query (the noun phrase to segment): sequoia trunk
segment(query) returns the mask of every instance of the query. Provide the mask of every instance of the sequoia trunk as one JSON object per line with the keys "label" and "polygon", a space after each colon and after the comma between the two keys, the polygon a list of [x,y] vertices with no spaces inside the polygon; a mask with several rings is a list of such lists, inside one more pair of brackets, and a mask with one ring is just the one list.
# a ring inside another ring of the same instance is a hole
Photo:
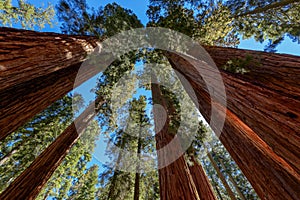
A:
{"label": "sequoia trunk", "polygon": [[0,99],[0,131],[0,141],[28,121],[37,114],[45,109],[57,100],[61,98],[74,88],[90,78],[97,73],[96,68],[90,67],[86,67],[85,73],[77,76],[77,85],[74,84],[78,71],[87,54],[93,51],[97,44],[98,39],[91,37],[71,36],[52,33],[45,33],[7,28],[0,28]]}
{"label": "sequoia trunk", "polygon": [[[151,85],[153,104],[154,102],[154,118],[156,137],[156,145],[158,157],[159,174],[160,194],[160,200],[179,199],[200,200],[199,196],[187,164],[183,155],[176,157],[180,151],[180,143],[175,141],[175,144],[169,144],[174,138],[171,133],[168,132],[170,120],[169,115],[171,114],[168,109],[166,102],[163,96],[159,86],[155,80]],[[167,113],[165,125],[161,123],[165,121],[162,118],[164,111],[155,108],[156,103],[160,105],[164,108]],[[169,159],[173,160],[173,162],[168,162]],[[161,130],[157,129],[161,128]]]}
{"label": "sequoia trunk", "polygon": [[[0,194],[0,199],[6,200],[17,199],[33,199],[37,196],[56,169],[61,163],[71,148],[77,141],[87,126],[94,116],[93,112],[94,107],[92,103],[66,130],[48,147],[42,152],[26,170],[11,183],[7,189]],[[103,103],[103,100],[98,99],[97,104],[100,105]]]}
{"label": "sequoia trunk", "polygon": [[[173,54],[169,53],[167,55],[171,63],[173,68],[180,72],[189,82],[192,86],[198,99],[192,99],[199,104],[199,110],[207,121],[210,122],[211,112],[212,105],[218,119],[225,117],[225,122],[220,139],[223,144],[244,173],[254,188],[261,199],[297,199],[300,194],[300,177],[299,173],[300,165],[300,153],[299,122],[300,118],[294,113],[299,113],[299,97],[293,92],[289,95],[284,95],[289,93],[289,88],[297,87],[297,83],[300,67],[300,58],[293,56],[286,56],[286,63],[282,60],[285,56],[274,54],[262,54],[266,60],[261,60],[252,73],[252,75],[256,73],[263,77],[269,77],[274,72],[263,73],[269,66],[269,70],[275,68],[276,59],[278,64],[282,66],[280,69],[274,69],[275,78],[281,78],[275,83],[267,83],[266,87],[249,74],[242,78],[239,78],[243,75],[236,75],[221,71],[226,91],[226,97],[219,90],[219,86],[215,84],[215,72],[207,69],[206,64],[190,58],[184,57],[179,57]],[[233,58],[240,52],[248,53],[248,51],[220,48],[212,48],[214,53],[212,56],[220,69],[225,61]],[[209,94],[207,87],[201,76],[207,76],[211,84],[213,84],[208,87],[213,88],[213,93]],[[227,108],[215,99],[216,94],[227,100]],[[278,71],[289,71],[290,68],[294,73],[286,72],[290,75],[284,78],[284,74]],[[212,124],[212,129],[216,132],[220,131],[216,124]],[[224,54],[219,53],[224,56],[217,57],[219,49]],[[277,83],[277,88],[269,89],[268,87],[272,88]],[[202,74],[200,75],[196,68],[200,69]],[[227,55],[224,51],[228,51]],[[286,65],[286,69],[282,69]],[[276,91],[277,89],[283,93]]]}
{"label": "sequoia trunk", "polygon": [[190,171],[192,175],[193,180],[197,189],[199,196],[201,200],[217,200],[209,180],[201,164],[197,162],[197,160],[193,157],[192,156],[191,160],[193,164],[192,166],[189,166]]}

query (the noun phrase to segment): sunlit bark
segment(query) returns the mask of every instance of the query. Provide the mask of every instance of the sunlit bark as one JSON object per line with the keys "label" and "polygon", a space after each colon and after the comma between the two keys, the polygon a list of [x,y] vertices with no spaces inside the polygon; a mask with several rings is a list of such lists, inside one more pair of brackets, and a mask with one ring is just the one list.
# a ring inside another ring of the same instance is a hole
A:
{"label": "sunlit bark", "polygon": [[[220,139],[223,144],[250,182],[261,199],[297,199],[300,194],[300,159],[299,118],[297,114],[299,111],[299,95],[289,88],[297,88],[299,78],[300,62],[300,58],[295,56],[272,54],[253,52],[253,55],[259,55],[261,60],[253,69],[252,74],[238,75],[221,71],[225,87],[226,93],[227,107],[221,104],[216,99],[212,99],[200,74],[190,63],[194,64],[201,70],[203,76],[209,76],[213,84],[214,74],[210,71],[203,69],[203,63],[189,58],[182,59],[174,54],[167,54],[168,57],[174,69],[182,73],[192,86],[197,96],[196,100],[199,106],[199,110],[207,121],[210,122],[211,112],[211,105],[217,110],[218,119],[226,114],[225,122]],[[210,48],[206,47],[212,55],[218,67],[222,69],[222,64],[240,54],[244,55],[252,52],[235,49],[214,47]],[[270,83],[266,83],[266,87],[258,81],[270,78]],[[223,95],[218,93],[218,85],[211,85],[215,88],[214,95]],[[212,129],[218,131],[216,126],[212,124]],[[254,77],[255,74],[259,74],[261,78]],[[271,78],[275,73],[276,81]],[[276,69],[276,64],[281,67]],[[293,75],[288,71],[293,71]]]}

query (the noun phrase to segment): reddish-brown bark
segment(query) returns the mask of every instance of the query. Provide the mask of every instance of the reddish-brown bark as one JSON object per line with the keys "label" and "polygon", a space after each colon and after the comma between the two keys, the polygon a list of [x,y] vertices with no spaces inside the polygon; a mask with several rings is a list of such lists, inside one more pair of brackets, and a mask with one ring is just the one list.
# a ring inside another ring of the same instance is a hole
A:
{"label": "reddish-brown bark", "polygon": [[191,160],[193,164],[192,166],[189,166],[189,169],[191,173],[192,177],[198,192],[199,196],[201,200],[217,200],[209,180],[201,164],[197,162],[195,158],[191,156]]}
{"label": "reddish-brown bark", "polygon": [[[231,155],[235,160],[249,180],[258,194],[263,199],[296,199],[300,195],[299,156],[299,125],[299,117],[291,118],[287,113],[299,113],[299,108],[295,105],[299,105],[297,98],[283,96],[274,90],[270,90],[246,80],[241,79],[234,75],[225,72],[221,72],[225,86],[227,98],[227,108],[225,108],[213,99],[211,99],[205,84],[203,80],[199,74],[186,60],[172,54],[168,54],[169,59],[174,69],[182,73],[192,86],[196,93],[200,111],[208,122],[210,122],[211,104],[220,109],[219,116],[224,115],[223,110],[226,110],[226,118],[220,139]],[[212,81],[215,75],[203,69],[201,74],[210,76]],[[188,60],[192,63],[201,68],[202,63],[197,62],[193,60]],[[216,88],[215,93],[220,96],[217,85],[212,86]],[[276,82],[280,86],[280,79]],[[216,130],[216,126],[211,127]]]}
{"label": "reddish-brown bark", "polygon": [[300,88],[300,82],[298,81],[300,78],[300,60],[299,56],[285,54],[273,53],[269,53],[258,51],[240,49],[232,48],[228,48],[212,46],[204,46],[205,49],[209,54],[216,64],[220,70],[226,63],[226,62],[230,60],[239,58],[244,59],[248,56],[252,57],[250,61],[246,66],[249,70],[249,72],[244,74],[234,74],[234,76],[242,80],[244,80],[253,84],[270,90],[275,91],[285,96],[299,100]]}
{"label": "reddish-brown bark", "polygon": [[[220,69],[231,58],[242,58],[249,53],[256,60],[249,65],[251,72],[242,75],[234,74],[222,71],[227,97],[226,120],[220,139],[240,167],[262,199],[297,199],[300,195],[300,148],[300,118],[298,114],[300,110],[300,58],[295,56],[275,54],[218,47],[205,47]],[[84,60],[86,53],[91,51],[96,44],[96,38],[79,37],[4,28],[0,28],[0,60],[1,128],[1,134],[6,126],[11,123],[16,128],[31,118],[30,109],[36,114],[66,93],[70,89],[66,89],[59,93],[50,87],[62,89],[66,80],[60,79],[54,80],[54,73],[67,73],[70,67],[78,66]],[[176,56],[169,55],[174,68],[183,73],[195,90],[198,98],[199,109],[208,122],[210,121],[211,104],[222,110],[224,106],[211,99],[203,80],[193,68],[184,59],[180,59]],[[171,187],[185,192],[173,194],[181,197],[189,190],[191,195],[194,190],[186,163],[181,159],[160,171],[166,175],[160,176],[160,180],[163,185],[163,199],[173,196]],[[160,148],[168,143],[173,137],[164,133],[168,131],[164,128],[157,137]],[[48,80],[52,84],[45,84],[35,92],[36,84],[39,79],[41,85],[43,79]],[[178,175],[179,171],[176,165],[181,166],[184,176]],[[172,182],[174,178],[174,174],[183,180]],[[14,117],[10,117],[20,105],[20,109]],[[12,100],[13,104],[9,104],[8,99],[24,98],[20,100]],[[47,99],[53,91],[55,97]],[[191,61],[196,65],[201,66],[199,62]],[[31,88],[26,96],[26,87]],[[18,95],[14,95],[12,91],[18,91]],[[38,109],[34,111],[34,107],[40,104]],[[34,106],[29,106],[30,102],[34,102]],[[33,101],[40,95],[40,100]],[[11,131],[11,127],[3,133]],[[46,91],[50,92],[43,96]],[[204,75],[208,72],[204,70]],[[214,92],[218,94],[218,89]],[[19,117],[24,113],[24,117]],[[21,123],[17,123],[20,118]],[[46,79],[48,75],[50,79]]]}
{"label": "reddish-brown bark", "polygon": [[[180,153],[180,143],[178,142],[172,145],[168,145],[174,138],[171,132],[170,134],[168,129],[170,121],[169,115],[171,111],[169,109],[160,89],[159,85],[154,83],[155,84],[151,84],[152,96],[153,102],[160,105],[164,108],[167,113],[167,118],[165,123],[161,130],[157,130],[157,127],[160,127],[161,123],[165,121],[162,118],[161,111],[154,109],[154,118],[156,133],[156,147],[158,151],[158,159],[159,173],[160,195],[161,200],[177,199],[181,199],[200,200],[198,193],[187,164],[183,155],[182,155],[172,163],[167,163],[167,159],[172,159],[172,156],[176,156],[179,151]],[[162,148],[166,148],[164,151],[160,151]]]}
{"label": "reddish-brown bark", "polygon": [[[297,97],[285,96],[284,93],[269,89],[254,83],[256,81],[250,81],[250,75],[244,77],[244,79],[240,78],[241,75],[236,75],[221,71],[227,95],[220,98],[226,98],[227,102],[227,108],[230,110],[262,138],[274,151],[288,162],[300,173],[300,128],[298,124],[300,124],[300,117],[298,117],[298,113],[300,113],[300,92]],[[175,56],[173,62],[179,63],[176,69],[187,76],[207,92],[206,85],[205,83],[197,71],[186,61],[182,59],[177,60],[176,60]],[[214,77],[215,76],[214,72],[203,69],[202,64],[194,60],[190,60],[190,62],[201,69],[202,76]],[[282,85],[289,84],[284,81],[284,78],[278,76],[278,81],[272,84]],[[213,78],[211,78],[215,91],[219,96],[224,94],[219,94],[218,85],[214,85]],[[262,65],[255,67],[258,72],[258,68],[262,67],[266,68],[266,61],[261,61]],[[298,56],[298,65],[300,70],[300,59]],[[282,86],[286,88],[285,92],[289,91],[288,87]],[[277,55],[274,54],[275,57],[270,60],[275,60]],[[264,76],[263,69],[260,76]],[[291,79],[298,80],[290,75]],[[282,60],[278,60],[278,63],[283,62]],[[299,75],[295,74],[294,76],[298,77]],[[270,77],[267,73],[265,76]],[[296,62],[295,57],[293,62]],[[295,64],[295,69],[298,67]],[[271,57],[272,53],[268,56]],[[257,79],[255,77],[251,79]]]}
{"label": "reddish-brown bark", "polygon": [[[80,64],[64,69],[60,70],[45,76],[34,79],[23,83],[17,86],[5,90],[0,92],[0,131],[1,129],[0,137],[0,141],[13,132],[32,118],[57,100],[61,98],[65,95],[78,85],[82,83],[90,78],[96,73],[97,73],[95,69],[91,68],[87,70],[85,75],[83,76],[80,75],[76,78],[80,65]],[[76,86],[74,85],[75,79],[77,84]]]}
{"label": "reddish-brown bark", "polygon": [[[48,147],[42,152],[26,170],[11,183],[7,189],[0,194],[0,199],[6,200],[17,199],[34,199],[39,193],[56,169],[61,163],[70,150],[72,146],[76,143],[80,136],[94,116],[93,104],[91,104],[61,135]],[[96,105],[101,105],[104,101],[99,98]]]}
{"label": "reddish-brown bark", "polygon": [[92,67],[86,67],[85,74],[80,74],[77,78],[77,85],[74,87],[74,82],[81,64],[85,58],[87,53],[93,51],[97,44],[98,39],[91,37],[69,36],[60,34],[50,33],[41,33],[30,31],[7,28],[0,28],[0,99],[0,140],[1,140],[28,121],[37,114],[62,97],[74,88],[90,78],[97,73],[97,69]]}
{"label": "reddish-brown bark", "polygon": [[40,77],[70,66],[75,65],[85,60],[88,53],[91,53],[97,45],[98,39],[94,37],[74,36],[52,33],[46,33],[1,27],[0,32],[0,91],[30,80]]}

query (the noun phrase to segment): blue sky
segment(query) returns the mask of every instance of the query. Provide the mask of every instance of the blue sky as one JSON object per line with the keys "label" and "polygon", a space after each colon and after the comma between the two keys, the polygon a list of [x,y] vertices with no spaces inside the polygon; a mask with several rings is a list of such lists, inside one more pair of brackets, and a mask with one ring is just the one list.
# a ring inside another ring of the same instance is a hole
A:
{"label": "blue sky", "polygon": [[[136,14],[143,24],[147,24],[147,18],[146,13],[148,1],[146,0],[121,0],[117,1],[109,0],[103,0],[99,1],[93,0],[87,0],[88,5],[91,7],[97,8],[100,6],[104,6],[108,3],[116,2],[125,8],[130,9]],[[292,42],[289,38],[285,38],[284,42],[278,46],[278,53],[285,53],[297,55],[300,55],[300,45]],[[253,39],[246,40],[242,40],[238,48],[258,50],[263,50],[265,44],[261,44],[257,42]],[[93,97],[93,94],[88,94],[89,88],[95,86],[95,79],[93,79],[77,89],[82,93],[85,93],[86,101],[88,101],[88,99]],[[103,136],[98,145],[96,149],[97,154],[97,158],[103,161],[106,160],[104,155],[103,140]],[[37,0],[27,0],[27,2],[31,3],[37,6],[47,5],[48,2],[53,5],[57,5],[58,0],[43,1]],[[47,27],[41,31],[48,32],[60,32],[59,23],[55,23],[53,28]],[[93,161],[89,164],[96,164],[100,165],[102,164],[93,157]],[[16,0],[13,0],[13,4],[17,2]]]}
{"label": "blue sky", "polygon": [[[122,7],[133,10],[133,11],[138,17],[142,22],[144,24],[148,23],[147,22],[146,9],[147,11],[148,0],[137,0],[139,1],[131,0],[120,0],[116,1],[112,0],[103,0],[99,1],[95,0],[87,0],[88,5],[91,7],[97,8],[100,6],[105,6],[106,4],[115,2],[122,6]],[[279,45],[277,49],[278,49],[277,53],[285,53],[289,54],[300,55],[300,45],[291,41],[290,39],[286,37],[283,43]],[[242,40],[240,46],[239,44],[239,48],[257,50],[263,50],[265,44],[261,44],[257,42],[253,39],[249,39],[247,40]],[[47,5],[48,2],[52,4],[52,5],[56,5],[58,2],[58,0],[41,1],[39,0],[27,0],[27,2],[31,3],[37,6],[43,6]],[[60,32],[59,26],[58,22],[52,29],[48,26],[44,29],[41,31],[50,32]],[[12,0],[15,4],[18,0]]]}

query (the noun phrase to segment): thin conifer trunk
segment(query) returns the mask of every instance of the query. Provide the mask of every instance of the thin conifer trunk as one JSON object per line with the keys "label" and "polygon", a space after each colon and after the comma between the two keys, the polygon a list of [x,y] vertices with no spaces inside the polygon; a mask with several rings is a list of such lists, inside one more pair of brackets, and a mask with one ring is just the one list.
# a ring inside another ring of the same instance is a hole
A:
{"label": "thin conifer trunk", "polygon": [[217,164],[209,151],[207,149],[207,154],[209,159],[217,173],[219,178],[220,178],[229,196],[231,200],[237,200],[227,181],[223,174],[220,170]]}
{"label": "thin conifer trunk", "polygon": [[228,172],[227,171],[225,166],[222,160],[222,158],[218,158],[218,160],[220,163],[223,169],[224,169],[233,185],[235,188],[239,196],[242,200],[246,200],[245,196],[243,194],[239,188],[235,180],[233,179],[232,175]]}
{"label": "thin conifer trunk", "polygon": [[236,17],[243,17],[249,15],[257,14],[265,12],[269,10],[272,10],[286,6],[293,3],[299,2],[299,0],[280,0],[282,1],[272,3],[267,5],[263,7],[259,7],[251,11],[246,12],[239,15]]}
{"label": "thin conifer trunk", "polygon": [[139,200],[140,192],[140,166],[139,161],[141,157],[141,155],[140,157],[142,145],[141,136],[141,132],[142,128],[140,126],[139,131],[138,140],[137,155],[138,161],[136,169],[135,179],[134,194],[134,200]]}
{"label": "thin conifer trunk", "polygon": [[[120,173],[120,171],[118,169],[120,165],[122,157],[122,151],[119,151],[119,152],[116,162],[113,175],[111,183],[109,187],[109,192],[107,198],[107,200],[111,200],[113,196],[115,191],[115,187],[117,180],[117,178]],[[124,139],[122,137],[121,141],[122,139],[121,143],[121,147],[119,148],[123,149],[125,145]]]}

